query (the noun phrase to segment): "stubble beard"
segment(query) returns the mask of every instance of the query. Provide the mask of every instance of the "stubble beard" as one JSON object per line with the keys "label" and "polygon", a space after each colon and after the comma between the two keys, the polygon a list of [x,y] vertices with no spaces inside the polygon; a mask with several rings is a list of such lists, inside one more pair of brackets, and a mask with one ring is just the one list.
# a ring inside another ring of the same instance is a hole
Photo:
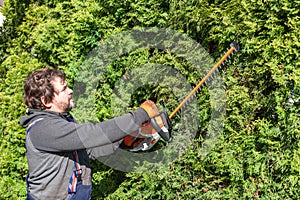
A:
{"label": "stubble beard", "polygon": [[72,110],[74,107],[75,109],[75,104],[72,98],[71,98],[68,105],[67,105],[65,110],[67,111],[65,112],[68,112]]}

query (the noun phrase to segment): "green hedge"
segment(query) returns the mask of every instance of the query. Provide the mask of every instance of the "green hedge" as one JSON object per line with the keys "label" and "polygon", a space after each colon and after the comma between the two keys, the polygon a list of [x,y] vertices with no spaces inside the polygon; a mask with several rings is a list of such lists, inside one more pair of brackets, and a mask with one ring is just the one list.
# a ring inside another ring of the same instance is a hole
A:
{"label": "green hedge", "polygon": [[[94,172],[93,177],[94,181],[93,199],[266,199],[299,199],[300,189],[300,110],[299,106],[300,92],[299,42],[300,30],[299,16],[300,2],[285,0],[254,1],[254,0],[225,1],[175,0],[171,1],[155,0],[146,1],[138,0],[116,1],[75,0],[67,1],[30,1],[6,0],[2,11],[7,18],[0,32],[0,50],[1,54],[0,65],[0,120],[1,124],[0,165],[0,199],[25,199],[26,190],[25,179],[28,170],[25,155],[25,134],[18,121],[26,108],[22,100],[23,81],[29,71],[46,66],[58,67],[66,71],[70,84],[74,83],[80,65],[91,50],[111,36],[136,27],[150,27],[169,28],[185,34],[202,45],[210,54],[213,59],[217,60],[234,40],[239,41],[242,48],[226,66],[222,74],[227,97],[224,129],[214,149],[206,156],[201,154],[202,137],[196,138],[185,153],[170,165],[148,173],[126,173],[114,170],[98,162],[93,162]],[[144,49],[125,54],[112,63],[97,92],[97,116],[101,121],[113,117],[110,98],[115,84],[127,70],[148,63],[166,64],[180,71],[193,86],[199,79],[199,74],[192,70],[187,61],[166,51],[153,51],[153,49]],[[206,87],[198,97],[200,116],[199,136],[205,136],[210,116],[209,94]],[[150,86],[137,92],[132,100],[132,107],[136,106],[145,98],[166,99],[167,93],[161,92],[161,88]],[[167,103],[168,109],[175,105],[171,98]]]}

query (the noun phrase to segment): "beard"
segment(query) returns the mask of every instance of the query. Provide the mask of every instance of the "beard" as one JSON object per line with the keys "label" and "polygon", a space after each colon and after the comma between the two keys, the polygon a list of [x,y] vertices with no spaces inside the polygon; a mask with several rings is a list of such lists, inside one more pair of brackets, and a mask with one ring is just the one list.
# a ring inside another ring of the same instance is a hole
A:
{"label": "beard", "polygon": [[61,112],[70,112],[75,106],[75,102],[74,104],[73,99],[71,99],[68,101],[57,102],[58,107]]}
{"label": "beard", "polygon": [[67,104],[69,105],[66,105],[64,110],[66,111],[64,112],[68,112],[71,111],[74,107],[75,109],[75,104],[73,100],[74,99],[70,99],[69,103]]}

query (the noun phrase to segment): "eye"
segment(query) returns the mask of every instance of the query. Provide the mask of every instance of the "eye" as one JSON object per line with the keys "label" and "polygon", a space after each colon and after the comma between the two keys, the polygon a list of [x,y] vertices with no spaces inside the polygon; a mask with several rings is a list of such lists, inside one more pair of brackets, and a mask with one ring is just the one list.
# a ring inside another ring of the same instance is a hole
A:
{"label": "eye", "polygon": [[68,86],[69,85],[65,84],[62,89],[61,92],[62,90],[62,92],[67,90]]}

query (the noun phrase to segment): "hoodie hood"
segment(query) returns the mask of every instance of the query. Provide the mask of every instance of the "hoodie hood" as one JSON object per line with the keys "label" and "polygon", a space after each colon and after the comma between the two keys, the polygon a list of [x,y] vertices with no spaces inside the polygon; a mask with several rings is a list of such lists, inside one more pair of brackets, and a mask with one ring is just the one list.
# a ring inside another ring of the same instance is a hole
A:
{"label": "hoodie hood", "polygon": [[31,123],[35,120],[40,118],[44,118],[55,115],[66,119],[71,115],[68,113],[59,113],[47,110],[32,109],[28,108],[26,111],[26,115],[21,117],[20,120],[20,122],[21,126],[25,128],[29,126],[30,122]]}

